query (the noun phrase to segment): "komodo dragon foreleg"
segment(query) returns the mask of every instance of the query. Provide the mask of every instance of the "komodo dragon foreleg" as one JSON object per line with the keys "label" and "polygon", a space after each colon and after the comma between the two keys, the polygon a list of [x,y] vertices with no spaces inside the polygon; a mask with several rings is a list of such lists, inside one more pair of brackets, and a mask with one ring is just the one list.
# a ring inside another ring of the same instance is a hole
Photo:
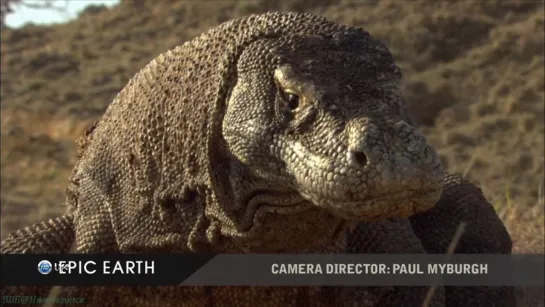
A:
{"label": "komodo dragon foreleg", "polygon": [[[476,186],[458,176],[447,176],[443,193],[436,206],[425,212],[409,217],[413,230],[420,239],[427,252],[431,254],[440,254],[446,252],[451,241],[460,224],[464,221],[466,225],[453,253],[462,254],[511,254],[512,244],[511,238],[504,225],[493,208],[483,195],[481,190]],[[516,306],[514,287],[467,287],[445,287],[446,307],[482,306],[487,307],[499,306],[506,307]]]}
{"label": "komodo dragon foreleg", "polygon": [[[347,249],[347,253],[386,254],[414,254],[427,253],[422,243],[412,230],[411,224],[408,219],[396,218],[380,221],[359,223],[354,231],[348,236]],[[344,288],[341,291],[341,296],[345,301],[342,306],[364,306],[397,307],[403,301],[403,306],[412,307],[421,307],[428,291],[428,287],[422,286],[396,286],[392,287],[364,287]],[[428,307],[445,307],[445,294],[443,286],[439,286],[436,290],[432,298]],[[370,304],[365,304],[365,302],[370,300],[369,295],[373,300],[373,294],[376,295],[375,301]]]}
{"label": "komodo dragon foreleg", "polygon": [[[76,217],[70,214],[40,222],[12,233],[1,243],[1,254],[43,254],[94,253],[117,252],[117,247],[108,212],[105,206],[99,206],[99,210],[89,214],[82,214],[88,207],[77,208],[79,211]],[[88,300],[86,305],[91,302],[104,306],[102,298],[112,296],[115,288],[105,287],[63,287],[62,295],[66,297],[82,297]],[[2,296],[31,296],[45,298],[51,296],[52,286],[2,286],[1,291]],[[101,238],[100,240],[89,240],[89,233],[79,233],[77,230],[91,232]],[[25,304],[9,304],[13,306],[22,306]],[[111,302],[114,306],[117,301]]]}
{"label": "komodo dragon foreleg", "polygon": [[75,239],[75,234],[73,221],[73,217],[69,215],[62,215],[64,216],[54,218],[34,224],[28,227],[16,231],[8,235],[6,239],[2,241],[1,254],[55,254],[68,253]]}
{"label": "komodo dragon foreleg", "polygon": [[[355,253],[418,253],[445,254],[460,224],[465,223],[462,234],[457,243],[454,253],[485,254],[489,253],[504,254],[511,254],[512,242],[510,236],[494,209],[487,201],[479,188],[458,176],[447,176],[442,196],[433,209],[409,218],[410,225],[405,225],[409,222],[404,219],[361,223],[349,237],[348,252]],[[435,306],[459,307],[468,306],[498,306],[507,307],[516,306],[514,287],[465,287],[439,286],[428,307]],[[381,296],[376,306],[395,306],[402,300],[409,306],[420,306],[428,291],[428,287],[394,287],[389,290],[371,292]],[[345,291],[344,294],[350,296],[349,301],[362,301],[358,298],[373,288],[359,289],[360,290]]]}
{"label": "komodo dragon foreleg", "polygon": [[[8,235],[6,239],[2,241],[1,250],[1,254],[58,254],[69,253],[75,239],[75,233],[73,219],[72,215],[62,215],[64,216],[54,218],[40,222],[16,231]],[[13,296],[21,296],[19,295],[42,297],[48,297],[51,290],[51,286],[45,286],[35,287],[31,286],[19,287],[12,286],[6,287],[2,286],[1,293],[3,298]],[[10,305],[17,306],[17,304],[11,304]]]}

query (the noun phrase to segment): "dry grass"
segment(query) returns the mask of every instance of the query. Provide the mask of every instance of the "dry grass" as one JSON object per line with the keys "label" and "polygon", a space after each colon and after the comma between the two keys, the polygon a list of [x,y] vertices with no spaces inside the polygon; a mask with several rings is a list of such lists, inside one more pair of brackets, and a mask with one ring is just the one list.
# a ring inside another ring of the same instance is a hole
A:
{"label": "dry grass", "polygon": [[[447,257],[453,254],[465,230],[466,224],[462,222],[463,223],[460,223],[451,240],[445,254],[447,255]],[[437,286],[438,285],[432,285],[429,290],[427,294],[423,303],[422,307],[428,307],[432,300],[436,290]]]}

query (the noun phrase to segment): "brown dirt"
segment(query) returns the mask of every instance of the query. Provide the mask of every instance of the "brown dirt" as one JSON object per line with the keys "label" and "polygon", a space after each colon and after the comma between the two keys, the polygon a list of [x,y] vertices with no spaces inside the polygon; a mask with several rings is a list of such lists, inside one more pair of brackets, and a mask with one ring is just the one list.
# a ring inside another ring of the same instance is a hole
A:
{"label": "brown dirt", "polygon": [[155,56],[190,39],[205,30],[231,18],[271,10],[311,11],[348,24],[361,26],[388,45],[404,72],[406,81],[405,94],[413,115],[432,144],[438,149],[449,171],[465,173],[469,179],[481,186],[486,195],[501,213],[514,239],[516,252],[544,253],[543,181],[544,171],[544,91],[544,6],[542,1],[360,1],[354,0],[284,1],[146,1],[128,0],[111,9],[89,8],[76,20],[57,26],[29,26],[19,29],[2,29],[1,68],[1,167],[2,237],[14,229],[63,212],[64,189],[75,158],[74,139],[94,120],[98,118],[129,78]]}

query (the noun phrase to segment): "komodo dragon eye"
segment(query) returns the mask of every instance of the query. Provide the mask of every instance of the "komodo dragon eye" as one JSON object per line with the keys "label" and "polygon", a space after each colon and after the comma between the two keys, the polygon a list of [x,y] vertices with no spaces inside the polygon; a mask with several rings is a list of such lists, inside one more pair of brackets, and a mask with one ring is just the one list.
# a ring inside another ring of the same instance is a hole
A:
{"label": "komodo dragon eye", "polygon": [[287,93],[286,102],[287,100],[287,105],[290,110],[294,110],[298,108],[299,104],[299,96],[295,95],[296,94]]}
{"label": "komodo dragon eye", "polygon": [[300,97],[292,92],[288,91],[282,91],[284,97],[283,97],[286,103],[288,108],[292,111],[296,110],[299,106],[300,102]]}

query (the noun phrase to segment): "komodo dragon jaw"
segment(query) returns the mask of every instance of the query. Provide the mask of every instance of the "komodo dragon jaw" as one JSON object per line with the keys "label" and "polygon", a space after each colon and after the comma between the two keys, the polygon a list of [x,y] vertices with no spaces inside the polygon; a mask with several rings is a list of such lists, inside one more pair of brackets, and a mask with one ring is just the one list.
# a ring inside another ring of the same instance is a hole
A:
{"label": "komodo dragon jaw", "polygon": [[297,191],[302,197],[344,219],[363,221],[376,220],[394,217],[407,217],[431,208],[438,202],[442,191],[444,171],[437,154],[427,143],[423,135],[409,123],[405,104],[400,94],[401,74],[388,50],[378,43],[383,48],[371,47],[370,37],[358,31],[334,34],[330,37],[295,35],[279,40],[261,40],[253,43],[244,50],[237,64],[238,80],[231,93],[223,123],[223,135],[233,155],[271,185],[283,190],[290,189]]}

